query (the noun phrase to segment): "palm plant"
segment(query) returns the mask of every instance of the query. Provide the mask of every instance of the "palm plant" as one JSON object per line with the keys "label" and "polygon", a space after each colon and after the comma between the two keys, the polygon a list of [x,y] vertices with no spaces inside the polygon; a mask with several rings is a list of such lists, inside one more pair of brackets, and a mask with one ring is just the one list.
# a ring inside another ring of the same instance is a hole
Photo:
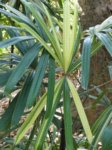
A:
{"label": "palm plant", "polygon": [[[24,113],[25,107],[31,111],[25,121],[20,128],[18,132],[15,140],[15,144],[18,144],[32,126],[33,124],[35,128],[35,122],[40,120],[38,119],[43,112],[45,114],[41,120],[41,126],[39,126],[38,135],[35,142],[35,149],[39,150],[42,149],[43,144],[57,108],[60,101],[63,101],[64,121],[66,149],[70,150],[74,149],[73,137],[72,132],[72,119],[70,106],[72,98],[80,118],[81,122],[89,143],[91,143],[93,139],[93,135],[96,131],[92,133],[81,101],[76,88],[74,85],[70,76],[73,72],[75,73],[80,67],[82,63],[82,79],[81,83],[83,88],[87,90],[89,78],[90,57],[93,55],[104,45],[112,56],[112,42],[111,30],[112,24],[111,17],[106,20],[102,24],[95,27],[91,28],[86,32],[86,36],[83,43],[82,53],[82,57],[77,57],[78,51],[80,47],[80,42],[82,38],[82,33],[81,28],[78,22],[78,14],[77,1],[72,2],[68,0],[64,2],[59,0],[59,6],[60,8],[59,13],[52,10],[52,7],[43,1],[29,2],[22,0],[26,13],[24,14],[8,5],[0,3],[1,7],[0,12],[13,21],[13,26],[1,25],[0,28],[7,33],[9,38],[0,42],[0,48],[6,48],[12,45],[15,45],[15,48],[20,52],[17,54],[5,55],[0,57],[5,61],[1,64],[0,85],[3,90],[1,98],[5,96],[9,98],[11,102],[8,108],[7,108],[0,121],[0,130],[5,132],[3,134],[7,133],[11,131],[17,127],[21,117]],[[47,83],[48,87],[42,94],[42,88],[45,84],[44,80],[48,80]],[[11,94],[14,90],[18,90],[17,95],[13,98]],[[56,74],[60,74],[58,78],[56,78]],[[96,126],[100,125],[96,122]],[[101,132],[99,130],[97,133]]]}

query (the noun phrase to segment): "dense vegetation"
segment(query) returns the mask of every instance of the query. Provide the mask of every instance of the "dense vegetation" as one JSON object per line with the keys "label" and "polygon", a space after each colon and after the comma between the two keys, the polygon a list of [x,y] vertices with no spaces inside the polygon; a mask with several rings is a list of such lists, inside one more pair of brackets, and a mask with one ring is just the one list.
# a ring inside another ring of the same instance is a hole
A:
{"label": "dense vegetation", "polygon": [[[1,21],[0,26],[1,33],[0,34],[0,94],[1,102],[8,97],[9,104],[1,116],[0,123],[0,138],[5,141],[7,147],[3,149],[23,149],[27,150],[32,149],[38,150],[45,149],[63,149],[72,150],[77,149],[82,146],[88,149],[97,149],[98,143],[102,141],[102,149],[104,150],[111,149],[112,145],[111,139],[112,135],[111,127],[111,122],[112,110],[111,101],[106,101],[106,108],[100,116],[91,127],[89,123],[85,111],[85,105],[83,105],[83,97],[88,93],[89,87],[90,61],[91,57],[97,53],[104,46],[110,55],[112,55],[112,17],[107,18],[106,20],[99,25],[92,27],[85,31],[82,30],[78,15],[79,6],[77,0],[72,1],[68,0],[64,1],[63,0],[53,1],[30,1],[23,0],[19,1],[13,1],[0,3],[0,17]],[[73,119],[71,109],[71,103],[74,103],[75,111],[78,114],[76,118],[75,123],[79,122],[79,126],[77,130],[73,131]],[[96,99],[95,104],[101,102],[104,94],[100,93],[99,97]],[[81,93],[78,93],[78,87],[82,87]],[[82,140],[79,138],[80,132],[83,136]],[[13,137],[8,136],[12,133],[14,133]]]}

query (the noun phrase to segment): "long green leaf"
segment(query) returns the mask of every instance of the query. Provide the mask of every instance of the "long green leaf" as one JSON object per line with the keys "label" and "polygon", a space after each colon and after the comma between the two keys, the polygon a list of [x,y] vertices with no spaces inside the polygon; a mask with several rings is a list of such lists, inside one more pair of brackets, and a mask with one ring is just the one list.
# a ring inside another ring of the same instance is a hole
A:
{"label": "long green leaf", "polygon": [[64,14],[63,29],[63,51],[64,63],[65,71],[67,71],[70,60],[70,58],[68,54],[68,53],[72,53],[70,51],[70,4],[69,0],[66,0],[64,4]]}
{"label": "long green leaf", "polygon": [[29,74],[25,82],[21,92],[20,93],[17,100],[14,110],[12,117],[12,121],[11,122],[12,126],[13,126],[17,125],[19,121],[21,116],[23,113],[27,102],[27,98],[31,87],[32,79],[32,73],[30,76]]}
{"label": "long green leaf", "polygon": [[84,89],[87,89],[89,80],[89,75],[90,67],[90,63],[91,51],[92,43],[92,39],[89,35],[87,38],[86,37],[83,44],[82,53],[82,73],[81,84]]}
{"label": "long green leaf", "polygon": [[60,99],[61,94],[62,90],[61,91],[63,80],[64,79],[61,79],[58,84],[58,86],[56,86],[54,93],[53,105],[52,108],[51,112],[49,116],[49,118],[47,118],[45,117],[41,126],[40,131],[35,144],[35,150],[39,149],[40,150],[41,149],[45,138],[49,127],[54,115],[56,108],[57,105]]}
{"label": "long green leaf", "polygon": [[50,112],[51,112],[53,100],[54,94],[55,80],[55,62],[53,58],[51,56],[49,59],[49,66],[48,81],[48,91],[47,98],[46,113],[46,117],[49,117]]}
{"label": "long green leaf", "polygon": [[20,37],[16,37],[6,40],[0,42],[0,48],[7,48],[7,47],[15,44],[19,42],[28,40],[35,39],[33,37],[29,36],[18,36]]}
{"label": "long green leaf", "polygon": [[21,78],[25,72],[26,70],[30,65],[33,61],[34,59],[37,55],[39,51],[41,46],[36,44],[37,45],[35,45],[26,53],[21,61],[14,71],[12,72],[11,76],[10,76],[8,81],[6,85],[5,92],[8,93],[6,92],[10,93],[11,92],[13,88],[16,84]]}
{"label": "long green leaf", "polygon": [[76,40],[77,32],[77,11],[76,0],[74,3],[74,10],[73,14],[71,13],[70,6],[70,1],[68,0],[66,0],[64,4],[64,14],[63,29],[63,52],[64,66],[64,70],[66,73],[71,62],[71,60],[73,56],[73,50],[74,44]]}
{"label": "long green leaf", "polygon": [[70,93],[67,81],[66,80],[65,78],[64,83],[64,123],[65,133],[66,147],[67,150],[73,150],[74,148],[73,149],[73,144],[72,129],[72,124],[71,109],[71,101],[69,93],[70,95]]}
{"label": "long green leaf", "polygon": [[68,79],[67,80],[68,84],[73,97],[74,102],[79,115],[81,122],[87,137],[90,144],[92,141],[93,137],[89,124],[85,113],[84,108],[78,94],[72,82]]}
{"label": "long green leaf", "polygon": [[29,95],[27,101],[27,106],[30,107],[31,107],[33,103],[34,103],[37,96],[39,92],[40,88],[44,75],[48,62],[49,56],[47,53],[44,53],[41,57],[38,64],[35,72],[35,76],[34,76],[30,91],[29,90]]}

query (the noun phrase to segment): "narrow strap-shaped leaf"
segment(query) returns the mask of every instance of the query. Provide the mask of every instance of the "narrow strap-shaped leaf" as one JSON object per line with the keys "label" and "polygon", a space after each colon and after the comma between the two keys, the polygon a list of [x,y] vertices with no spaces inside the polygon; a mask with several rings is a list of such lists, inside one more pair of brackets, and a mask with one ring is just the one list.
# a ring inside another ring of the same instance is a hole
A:
{"label": "narrow strap-shaped leaf", "polygon": [[84,89],[87,89],[89,80],[90,65],[91,50],[92,43],[92,39],[89,35],[88,37],[86,37],[83,44],[82,53],[82,71],[81,84]]}
{"label": "narrow strap-shaped leaf", "polygon": [[97,33],[96,35],[101,41],[108,51],[111,56],[112,56],[112,37],[111,37],[107,34],[101,33]]}
{"label": "narrow strap-shaped leaf", "polygon": [[39,92],[41,84],[43,79],[47,64],[48,64],[49,55],[46,53],[42,54],[42,55],[37,66],[34,77],[31,87],[28,98],[27,103],[27,105],[28,107],[32,106],[33,102],[34,103],[37,96]]}
{"label": "narrow strap-shaped leaf", "polygon": [[9,129],[11,126],[11,121],[14,109],[17,101],[18,95],[17,95],[9,105],[7,109],[6,109],[4,114],[2,116],[0,120],[0,131],[4,131]]}
{"label": "narrow strap-shaped leaf", "polygon": [[[77,35],[76,40],[76,42],[74,44],[74,49],[72,59],[74,60],[75,57],[78,51],[80,45],[81,35],[81,26],[79,26]],[[68,72],[70,72],[73,64],[73,62],[70,63],[72,64],[70,64]]]}
{"label": "narrow strap-shaped leaf", "polygon": [[10,93],[11,92],[13,88],[21,78],[25,72],[26,70],[30,65],[33,61],[34,59],[37,55],[39,51],[41,46],[36,44],[37,45],[35,45],[26,53],[21,61],[16,68],[12,73],[6,85],[5,92],[8,93],[6,92]]}
{"label": "narrow strap-shaped leaf", "polygon": [[72,129],[72,123],[71,108],[71,102],[69,89],[68,84],[65,78],[64,87],[64,125],[65,133],[66,147],[67,150],[74,150],[73,144]]}
{"label": "narrow strap-shaped leaf", "polygon": [[7,48],[7,47],[15,44],[22,41],[34,39],[33,37],[29,36],[20,36],[18,37],[14,37],[7,40],[1,41],[0,42],[0,48]]}
{"label": "narrow strap-shaped leaf", "polygon": [[77,8],[77,0],[74,2],[73,3],[74,11],[72,15],[70,8],[70,4],[71,4],[69,0],[66,0],[64,4],[64,13],[63,28],[63,52],[64,66],[64,70],[66,73],[68,69],[71,62],[73,55],[73,53],[74,49],[73,51],[75,40],[76,42],[77,30],[77,15],[78,17]]}
{"label": "narrow strap-shaped leaf", "polygon": [[70,90],[71,91],[74,102],[79,115],[81,122],[85,132],[89,142],[90,144],[92,141],[93,137],[89,124],[85,113],[84,108],[78,94],[72,82],[68,79],[67,80]]}
{"label": "narrow strap-shaped leaf", "polygon": [[53,104],[51,112],[49,116],[49,118],[47,118],[45,117],[43,121],[41,126],[40,131],[36,140],[35,146],[35,150],[38,150],[36,149],[40,150],[41,149],[47,133],[49,127],[54,115],[56,108],[57,105],[59,101],[61,96],[62,88],[63,79],[62,78],[59,82],[58,86],[56,87],[54,92],[55,94],[54,95]]}
{"label": "narrow strap-shaped leaf", "polygon": [[48,89],[47,98],[46,113],[46,117],[49,117],[52,107],[53,100],[54,94],[55,80],[55,62],[53,58],[51,56],[49,59],[49,66],[48,81]]}
{"label": "narrow strap-shaped leaf", "polygon": [[13,126],[17,125],[20,119],[20,118],[24,111],[26,104],[28,95],[31,87],[32,79],[32,73],[30,76],[29,74],[25,82],[21,92],[20,93],[18,97],[17,102],[15,106],[14,111],[12,117],[12,121],[11,122],[12,126]]}
{"label": "narrow strap-shaped leaf", "polygon": [[[47,95],[47,91],[40,99],[36,104],[34,108],[33,108],[31,112],[24,123],[23,124],[21,128],[19,130],[17,134],[15,143],[18,144],[23,137],[24,137],[26,133],[35,121],[38,116],[41,112],[44,107],[45,107],[46,103]],[[55,89],[54,94],[57,88],[58,89],[60,84],[61,80],[57,82],[55,86]]]}
{"label": "narrow strap-shaped leaf", "polygon": [[70,53],[70,4],[69,0],[66,0],[64,4],[64,14],[63,29],[63,51],[64,63],[65,67],[64,65],[65,69],[66,72],[69,64],[69,62],[70,60],[69,61],[70,57],[69,59],[68,53]]}

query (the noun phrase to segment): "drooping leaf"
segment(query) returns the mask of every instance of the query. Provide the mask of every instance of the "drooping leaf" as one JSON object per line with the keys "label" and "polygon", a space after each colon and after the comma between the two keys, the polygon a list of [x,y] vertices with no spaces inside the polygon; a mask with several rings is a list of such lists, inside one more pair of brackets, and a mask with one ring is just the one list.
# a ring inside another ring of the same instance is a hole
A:
{"label": "drooping leaf", "polygon": [[32,79],[32,75],[33,74],[29,75],[28,76],[20,93],[17,100],[14,110],[12,117],[12,121],[11,122],[12,126],[13,126],[17,125],[19,121],[21,116],[23,113],[27,102],[27,98],[31,87]]}
{"label": "drooping leaf", "polygon": [[30,91],[29,90],[29,95],[27,101],[27,106],[30,107],[31,107],[33,103],[34,103],[37,96],[39,92],[42,81],[45,73],[46,67],[48,63],[49,55],[46,53],[44,53],[41,57],[38,64],[35,72],[35,76],[34,76]]}
{"label": "drooping leaf", "polygon": [[7,48],[7,47],[15,44],[21,41],[30,40],[34,38],[30,36],[18,36],[20,37],[16,37],[6,40],[0,42],[0,48]]}
{"label": "drooping leaf", "polygon": [[92,39],[89,35],[88,37],[86,37],[83,44],[82,53],[82,71],[81,84],[84,89],[87,89],[89,80],[90,65],[91,50],[92,43]]}
{"label": "drooping leaf", "polygon": [[9,78],[8,82],[7,82],[5,90],[6,92],[7,94],[7,92],[10,93],[16,84],[21,78],[25,72],[26,70],[30,65],[33,61],[35,57],[36,57],[39,52],[41,46],[39,45],[41,44],[35,44],[24,56],[23,58],[16,68],[12,73],[10,77]]}

